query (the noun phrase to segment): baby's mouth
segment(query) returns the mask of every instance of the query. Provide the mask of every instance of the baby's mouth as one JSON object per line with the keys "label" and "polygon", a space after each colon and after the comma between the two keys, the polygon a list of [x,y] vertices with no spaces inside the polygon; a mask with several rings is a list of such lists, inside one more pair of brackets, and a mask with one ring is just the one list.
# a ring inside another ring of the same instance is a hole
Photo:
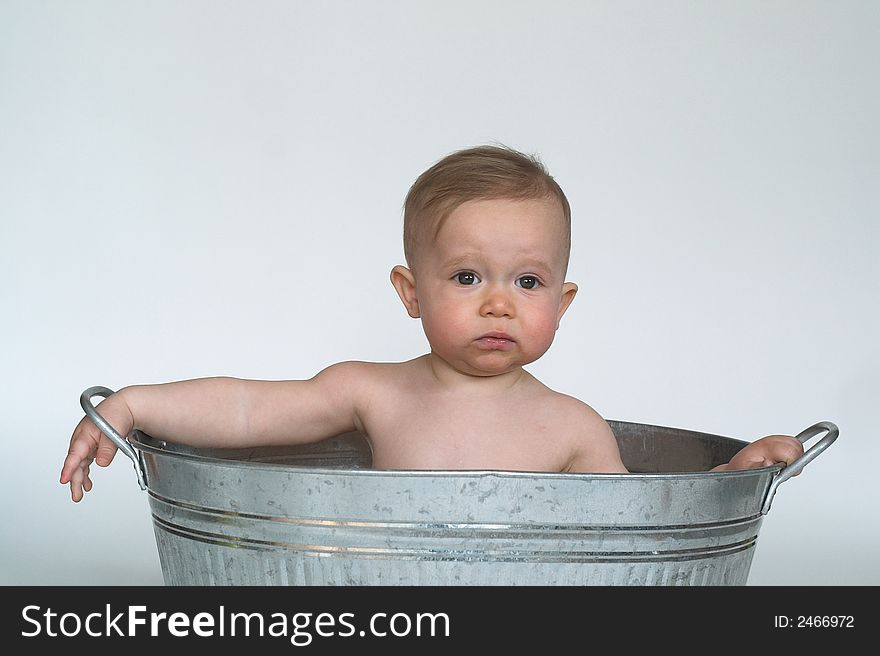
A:
{"label": "baby's mouth", "polygon": [[515,347],[516,342],[511,336],[503,332],[493,331],[483,335],[475,340],[476,347],[486,350],[509,350]]}

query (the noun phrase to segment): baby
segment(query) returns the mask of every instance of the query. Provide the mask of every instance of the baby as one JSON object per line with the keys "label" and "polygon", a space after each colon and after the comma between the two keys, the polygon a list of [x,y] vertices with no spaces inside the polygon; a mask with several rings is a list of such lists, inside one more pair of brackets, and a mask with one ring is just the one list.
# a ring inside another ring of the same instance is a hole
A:
{"label": "baby", "polygon": [[[390,279],[410,317],[420,319],[431,349],[426,355],[401,363],[341,362],[328,367],[309,380],[259,381],[220,377],[123,388],[99,404],[101,414],[124,436],[136,428],[154,437],[204,448],[309,443],[357,429],[368,437],[377,469],[485,469],[560,472],[626,473],[614,436],[603,418],[586,403],[548,388],[523,368],[546,353],[566,311],[576,296],[577,285],[565,281],[570,249],[570,207],[562,190],[537,159],[506,148],[487,146],[454,152],[425,171],[410,188],[404,207],[404,247],[407,266],[394,266]],[[75,429],[60,477],[76,502],[90,489],[89,464],[109,465],[117,448],[85,417]],[[780,462],[791,463],[804,452],[799,440],[775,434],[755,441],[712,471],[758,467]]]}

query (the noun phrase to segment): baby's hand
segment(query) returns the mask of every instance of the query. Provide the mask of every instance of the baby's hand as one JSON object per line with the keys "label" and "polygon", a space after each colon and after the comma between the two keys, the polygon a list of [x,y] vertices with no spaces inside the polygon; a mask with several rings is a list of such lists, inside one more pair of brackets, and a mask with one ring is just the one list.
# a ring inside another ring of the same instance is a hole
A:
{"label": "baby's hand", "polygon": [[804,452],[803,444],[793,437],[781,435],[770,435],[762,438],[748,445],[734,455],[730,462],[716,469],[733,470],[757,468],[782,463],[789,465],[799,458]]}
{"label": "baby's hand", "polygon": [[[70,484],[71,497],[74,502],[79,502],[83,497],[83,492],[91,491],[92,485],[89,475],[89,467],[93,461],[103,467],[109,466],[114,457],[118,447],[98,429],[98,428],[88,417],[84,417],[77,426],[72,435],[68,452],[62,468],[60,480],[61,484]],[[133,427],[133,419],[129,408],[118,394],[114,394],[98,405],[101,415],[123,436],[128,435]]]}

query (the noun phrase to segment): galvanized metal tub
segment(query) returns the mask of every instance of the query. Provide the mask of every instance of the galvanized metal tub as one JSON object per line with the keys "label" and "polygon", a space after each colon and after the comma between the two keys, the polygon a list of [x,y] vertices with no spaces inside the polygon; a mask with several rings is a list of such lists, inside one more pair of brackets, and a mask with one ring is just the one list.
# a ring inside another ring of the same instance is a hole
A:
{"label": "galvanized metal tub", "polygon": [[361,434],[351,433],[311,445],[237,450],[192,448],[155,440],[137,431],[125,441],[99,415],[89,399],[113,393],[106,388],[90,388],[80,397],[84,409],[133,461],[141,486],[148,491],[161,567],[167,585],[745,585],[761,524],[779,484],[793,476],[837,438],[837,426],[820,421],[797,436],[801,441],[825,433],[795,464],[710,474],[707,470],[728,460],[748,442],[694,431],[610,420],[629,474],[577,474],[494,471],[383,471],[370,469],[370,448]]}

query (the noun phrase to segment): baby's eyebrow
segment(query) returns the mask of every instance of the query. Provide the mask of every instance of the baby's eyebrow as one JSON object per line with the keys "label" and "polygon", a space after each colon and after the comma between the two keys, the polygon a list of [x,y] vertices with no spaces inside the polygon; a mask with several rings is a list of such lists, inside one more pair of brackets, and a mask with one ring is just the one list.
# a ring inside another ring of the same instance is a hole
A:
{"label": "baby's eyebrow", "polygon": [[465,253],[465,254],[451,258],[442,264],[443,269],[456,267],[464,262],[469,260],[473,260],[478,258],[478,254],[472,253]]}
{"label": "baby's eyebrow", "polygon": [[[534,258],[524,258],[516,260],[519,265],[533,269],[536,273],[542,273],[546,275],[552,275],[553,270],[547,263],[542,260]],[[451,258],[442,265],[442,269],[454,268],[466,262],[472,262],[480,259],[480,254],[468,252],[464,254]]]}
{"label": "baby's eyebrow", "polygon": [[553,269],[547,264],[542,260],[530,258],[526,258],[521,262],[525,265],[532,268],[538,272],[543,273],[548,275],[552,273]]}

